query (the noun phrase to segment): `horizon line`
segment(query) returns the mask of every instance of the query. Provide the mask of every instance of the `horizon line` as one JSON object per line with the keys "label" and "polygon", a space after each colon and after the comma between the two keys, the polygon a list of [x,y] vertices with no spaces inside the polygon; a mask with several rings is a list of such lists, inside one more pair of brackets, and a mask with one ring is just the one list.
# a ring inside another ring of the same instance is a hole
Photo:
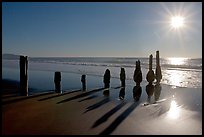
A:
{"label": "horizon line", "polygon": [[[24,55],[22,56],[27,56],[33,58],[149,58],[149,56],[143,57],[145,56],[32,56]],[[180,57],[176,56],[172,57],[173,56],[169,57],[171,56],[167,57],[159,57],[161,58],[165,58],[163,59],[168,58],[179,58],[194,59],[202,59],[202,57]],[[21,56],[22,54],[5,53],[4,54],[3,52],[2,56],[5,54],[15,55],[17,56]]]}

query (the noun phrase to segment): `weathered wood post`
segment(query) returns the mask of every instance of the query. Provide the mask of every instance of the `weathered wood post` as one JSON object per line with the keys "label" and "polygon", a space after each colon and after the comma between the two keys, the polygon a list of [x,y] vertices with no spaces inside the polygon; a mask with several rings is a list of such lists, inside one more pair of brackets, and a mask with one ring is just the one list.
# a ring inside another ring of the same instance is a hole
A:
{"label": "weathered wood post", "polygon": [[56,71],[54,76],[55,88],[55,92],[57,93],[61,93],[61,72]]}
{"label": "weathered wood post", "polygon": [[149,57],[149,70],[146,76],[147,81],[149,82],[147,86],[146,87],[146,92],[148,96],[147,99],[148,102],[150,102],[151,98],[152,94],[153,96],[154,90],[154,85],[152,85],[153,82],[155,78],[154,71],[152,69],[152,62],[153,58],[152,53]]}
{"label": "weathered wood post", "polygon": [[27,97],[28,95],[28,56],[25,56],[25,93]]}
{"label": "weathered wood post", "polygon": [[121,68],[120,77],[121,83],[121,87],[125,87],[125,81],[126,77],[125,70],[124,68]]}
{"label": "weathered wood post", "polygon": [[24,88],[25,86],[24,85],[24,81],[25,69],[25,65],[24,56],[20,56],[20,95],[23,95]]}
{"label": "weathered wood post", "polygon": [[110,70],[108,69],[106,69],[103,80],[104,84],[104,88],[109,88],[110,86],[110,77],[111,79]]}
{"label": "weathered wood post", "polygon": [[86,75],[83,74],[81,77],[82,86],[82,90],[85,91],[86,89]]}
{"label": "weathered wood post", "polygon": [[142,73],[139,59],[137,62],[136,60],[136,68],[134,72],[133,78],[137,86],[138,85],[139,86],[142,81]]}
{"label": "weathered wood post", "polygon": [[162,78],[161,68],[160,65],[159,52],[160,51],[156,51],[156,77],[157,83],[161,83],[160,82]]}
{"label": "weathered wood post", "polygon": [[153,58],[152,53],[149,57],[149,70],[152,70],[152,66]]}
{"label": "weathered wood post", "polygon": [[23,57],[25,56],[20,56],[20,95],[27,96],[28,96],[28,58],[27,56]]}
{"label": "weathered wood post", "polygon": [[152,53],[149,57],[149,70],[146,76],[147,81],[148,81],[151,85],[154,80],[155,79],[154,72],[152,69],[152,60],[153,58]]}

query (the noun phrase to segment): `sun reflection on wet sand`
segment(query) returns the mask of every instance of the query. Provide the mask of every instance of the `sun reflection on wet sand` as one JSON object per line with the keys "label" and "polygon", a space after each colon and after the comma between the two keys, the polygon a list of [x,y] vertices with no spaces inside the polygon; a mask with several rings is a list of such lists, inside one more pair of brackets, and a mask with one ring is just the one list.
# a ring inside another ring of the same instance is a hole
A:
{"label": "sun reflection on wet sand", "polygon": [[180,115],[180,110],[178,106],[176,101],[174,100],[172,100],[170,104],[170,108],[168,112],[167,113],[168,118],[174,119],[178,119]]}

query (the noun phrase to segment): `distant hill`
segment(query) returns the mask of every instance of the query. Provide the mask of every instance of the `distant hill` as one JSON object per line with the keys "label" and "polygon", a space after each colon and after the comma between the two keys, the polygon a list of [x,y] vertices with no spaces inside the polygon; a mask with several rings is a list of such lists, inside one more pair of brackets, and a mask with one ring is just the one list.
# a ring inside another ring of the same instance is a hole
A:
{"label": "distant hill", "polygon": [[19,60],[20,56],[21,55],[9,54],[3,54],[2,57],[2,59],[6,59]]}

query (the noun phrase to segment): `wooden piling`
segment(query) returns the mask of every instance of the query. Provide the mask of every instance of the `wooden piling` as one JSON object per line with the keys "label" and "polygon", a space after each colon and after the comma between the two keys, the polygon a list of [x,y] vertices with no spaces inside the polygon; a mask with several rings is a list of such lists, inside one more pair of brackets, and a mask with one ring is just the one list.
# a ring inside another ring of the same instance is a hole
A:
{"label": "wooden piling", "polygon": [[153,59],[152,53],[149,57],[149,70],[146,76],[147,81],[148,81],[151,85],[154,80],[155,79],[154,72],[152,69],[152,57]]}
{"label": "wooden piling", "polygon": [[86,89],[86,75],[83,74],[81,77],[82,86],[82,90],[85,91]]}
{"label": "wooden piling", "polygon": [[27,97],[28,95],[28,56],[25,56],[25,93]]}
{"label": "wooden piling", "polygon": [[55,92],[57,93],[61,93],[61,72],[56,71],[54,76],[55,88]]}
{"label": "wooden piling", "polygon": [[25,67],[24,60],[24,56],[20,56],[20,95],[22,95],[24,88],[24,81]]}
{"label": "wooden piling", "polygon": [[136,60],[136,69],[135,69],[133,78],[136,84],[136,85],[140,85],[140,84],[142,81],[142,73],[139,59],[137,62]]}
{"label": "wooden piling", "polygon": [[125,87],[125,81],[126,77],[125,70],[124,68],[121,68],[120,77],[121,83],[121,87]]}
{"label": "wooden piling", "polygon": [[159,84],[162,78],[161,68],[160,65],[159,52],[160,51],[156,51],[156,79],[158,84]]}
{"label": "wooden piling", "polygon": [[108,69],[106,69],[103,79],[104,84],[104,88],[109,88],[110,86],[110,77],[111,79],[110,70]]}
{"label": "wooden piling", "polygon": [[156,66],[160,65],[159,52],[160,51],[156,51]]}
{"label": "wooden piling", "polygon": [[152,62],[153,58],[152,53],[149,57],[149,70],[152,70]]}
{"label": "wooden piling", "polygon": [[20,56],[20,95],[27,96],[28,96],[28,57],[26,56]]}

